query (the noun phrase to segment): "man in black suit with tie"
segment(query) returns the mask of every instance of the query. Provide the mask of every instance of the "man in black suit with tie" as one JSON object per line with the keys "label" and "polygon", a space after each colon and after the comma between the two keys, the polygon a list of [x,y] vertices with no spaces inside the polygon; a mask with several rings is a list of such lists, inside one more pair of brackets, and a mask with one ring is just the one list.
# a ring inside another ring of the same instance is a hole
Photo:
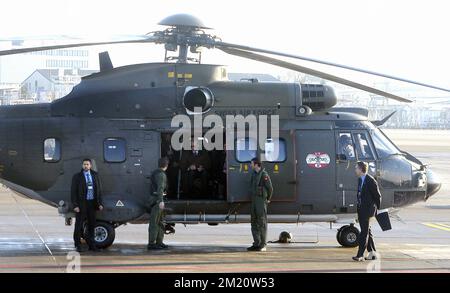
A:
{"label": "man in black suit with tie", "polygon": [[98,251],[98,248],[96,247],[94,238],[96,222],[96,211],[99,210],[99,211],[103,210],[102,199],[101,182],[97,172],[91,170],[92,162],[90,159],[83,159],[83,169],[72,177],[71,194],[71,199],[76,215],[76,219],[74,231],[74,243],[77,251],[82,253],[81,242],[81,237],[83,229],[83,222],[87,221],[87,230],[86,241],[91,251]]}
{"label": "man in black suit with tie", "polygon": [[[358,237],[359,247],[357,255],[352,259],[355,261],[374,260],[377,258],[375,245],[373,239],[370,226],[370,221],[372,217],[375,217],[377,209],[380,209],[381,201],[381,196],[377,181],[372,176],[368,174],[368,165],[366,162],[358,161],[355,167],[355,171],[358,178],[357,208],[358,220],[360,225],[361,231]],[[364,259],[364,253],[367,248],[369,255]]]}

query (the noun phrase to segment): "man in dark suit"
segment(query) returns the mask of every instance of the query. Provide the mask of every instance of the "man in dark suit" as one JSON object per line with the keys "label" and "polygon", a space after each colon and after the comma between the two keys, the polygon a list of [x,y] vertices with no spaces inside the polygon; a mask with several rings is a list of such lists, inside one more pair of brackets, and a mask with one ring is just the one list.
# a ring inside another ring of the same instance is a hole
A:
{"label": "man in dark suit", "polygon": [[[366,162],[358,161],[355,167],[355,171],[358,178],[357,208],[358,220],[360,225],[361,231],[358,237],[359,246],[357,255],[352,259],[356,261],[373,260],[377,258],[375,245],[373,239],[370,226],[370,221],[376,214],[377,209],[380,209],[381,201],[381,196],[377,181],[372,176],[368,174],[368,165]],[[365,259],[364,257],[364,253],[366,249],[369,253]]]}
{"label": "man in dark suit", "polygon": [[195,193],[193,188],[195,187],[194,182],[196,179],[200,179],[200,195],[203,197],[207,195],[208,179],[209,174],[211,166],[211,162],[209,156],[207,152],[198,150],[197,144],[198,144],[197,140],[193,139],[191,141],[191,150],[187,150],[183,151],[180,163],[180,167],[183,173],[184,182],[184,189],[187,194],[191,196]]}
{"label": "man in dark suit", "polygon": [[100,179],[97,172],[91,170],[92,162],[89,158],[83,160],[82,170],[74,175],[72,179],[71,192],[71,198],[72,204],[76,213],[76,220],[73,237],[75,246],[78,252],[82,252],[81,243],[81,237],[83,229],[83,222],[87,221],[87,230],[86,241],[89,247],[89,250],[98,251],[98,249],[95,245],[94,235],[96,223],[96,210],[103,210],[101,184]]}

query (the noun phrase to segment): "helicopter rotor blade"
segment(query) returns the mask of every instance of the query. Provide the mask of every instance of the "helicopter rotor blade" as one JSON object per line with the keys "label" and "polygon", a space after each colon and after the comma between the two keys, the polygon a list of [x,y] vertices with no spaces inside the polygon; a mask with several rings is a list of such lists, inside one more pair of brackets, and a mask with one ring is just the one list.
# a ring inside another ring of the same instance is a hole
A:
{"label": "helicopter rotor blade", "polygon": [[417,85],[434,89],[443,91],[450,92],[450,89],[411,80],[377,72],[349,66],[328,61],[321,60],[292,54],[274,51],[235,44],[223,42],[216,42],[214,45],[220,49],[225,48],[230,48],[242,50],[251,52],[255,52],[268,54],[297,59],[326,65],[336,67],[368,74],[399,81]]}
{"label": "helicopter rotor blade", "polygon": [[412,102],[411,100],[394,95],[362,84],[345,79],[326,73],[319,71],[295,64],[284,61],[274,58],[258,54],[251,52],[230,48],[219,47],[219,49],[229,54],[273,65],[285,68],[307,74],[322,78],[331,81],[345,85],[388,98],[402,102]]}
{"label": "helicopter rotor blade", "polygon": [[22,48],[5,50],[0,51],[0,56],[4,56],[18,54],[33,52],[40,51],[52,50],[69,48],[80,47],[93,46],[113,44],[117,44],[140,43],[147,43],[154,42],[157,40],[149,36],[148,38],[117,41],[92,42],[77,43],[58,45],[41,46],[37,47]]}

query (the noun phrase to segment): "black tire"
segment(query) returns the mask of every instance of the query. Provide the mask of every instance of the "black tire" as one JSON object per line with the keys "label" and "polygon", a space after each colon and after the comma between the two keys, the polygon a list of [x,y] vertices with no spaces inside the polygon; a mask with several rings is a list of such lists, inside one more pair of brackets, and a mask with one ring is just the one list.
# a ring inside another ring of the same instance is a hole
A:
{"label": "black tire", "polygon": [[[103,249],[107,248],[112,245],[115,239],[115,229],[113,225],[109,223],[100,221],[96,223],[94,240],[97,248]],[[86,235],[86,230],[87,228],[85,225],[85,229],[84,231]]]}
{"label": "black tire", "polygon": [[358,244],[357,240],[360,232],[357,228],[352,225],[347,225],[349,226],[343,226],[338,233],[339,240],[337,241],[344,247],[354,247],[358,246]]}
{"label": "black tire", "polygon": [[342,227],[337,230],[336,239],[338,243],[342,246],[343,246],[343,243],[341,241],[341,235]]}

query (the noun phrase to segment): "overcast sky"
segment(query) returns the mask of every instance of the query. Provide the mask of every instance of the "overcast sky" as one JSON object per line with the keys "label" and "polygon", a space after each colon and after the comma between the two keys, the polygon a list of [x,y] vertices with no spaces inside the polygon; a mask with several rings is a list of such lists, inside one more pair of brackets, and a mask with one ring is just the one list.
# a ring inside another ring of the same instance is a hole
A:
{"label": "overcast sky", "polygon": [[[9,0],[1,2],[2,14],[0,20],[0,36],[22,36],[63,34],[76,35],[106,36],[120,34],[143,34],[159,28],[156,24],[163,18],[174,13],[190,13],[202,19],[206,25],[215,28],[214,34],[220,36],[224,41],[283,51],[369,69],[450,88],[450,1],[441,0],[412,1],[362,0],[259,1],[165,0],[161,1],[147,0],[108,1],[92,0],[42,0],[36,1]],[[142,62],[162,61],[163,48],[149,45],[122,45],[109,48],[114,65]],[[271,72],[277,75],[280,71],[274,67],[259,65],[252,61],[243,61],[236,57],[228,57],[216,50],[205,52],[204,61],[230,65],[232,71],[251,72]],[[350,74],[346,71],[313,65],[315,68],[363,81],[374,81],[366,76]],[[297,62],[304,65],[309,63]]]}

